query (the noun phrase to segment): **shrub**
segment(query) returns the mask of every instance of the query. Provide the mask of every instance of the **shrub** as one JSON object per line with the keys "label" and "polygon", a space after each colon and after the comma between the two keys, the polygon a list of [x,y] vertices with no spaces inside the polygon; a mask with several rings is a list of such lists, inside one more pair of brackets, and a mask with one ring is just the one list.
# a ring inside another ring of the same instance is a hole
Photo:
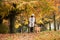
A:
{"label": "shrub", "polygon": [[9,31],[9,27],[3,24],[0,24],[0,33],[8,33]]}

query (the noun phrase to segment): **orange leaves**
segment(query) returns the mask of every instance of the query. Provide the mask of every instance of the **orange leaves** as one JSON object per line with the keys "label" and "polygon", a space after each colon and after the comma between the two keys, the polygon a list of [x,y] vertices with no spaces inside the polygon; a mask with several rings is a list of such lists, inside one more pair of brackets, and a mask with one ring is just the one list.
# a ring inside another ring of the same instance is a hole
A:
{"label": "orange leaves", "polygon": [[[19,8],[21,11],[22,9],[25,10],[26,13],[25,13],[26,15],[27,13],[26,18],[27,16],[28,15],[28,18],[33,12],[35,15],[37,20],[41,20],[39,19],[47,15],[48,15],[50,10],[51,10],[52,7],[51,6],[53,2],[51,4],[49,1],[49,3],[43,0],[41,1],[33,1],[27,2],[23,2],[19,5],[16,7]],[[54,7],[53,6],[53,8],[54,8]],[[26,8],[27,9],[25,9],[25,8]],[[44,14],[43,15],[43,13],[44,13]],[[42,15],[44,16],[41,16]],[[45,15],[45,14],[46,14],[46,15]]]}
{"label": "orange leaves", "polygon": [[[51,1],[47,2],[44,0],[36,1],[38,0],[34,1],[28,1],[30,2],[23,1],[18,2],[20,3],[15,3],[17,4],[17,8],[15,9],[19,9],[20,12],[23,13],[23,15],[27,20],[29,18],[32,13],[34,13],[36,18],[36,20],[40,20],[40,17],[42,19],[44,17],[48,15],[49,15],[50,11],[50,10],[55,9],[53,10],[57,10],[57,8],[52,5],[54,5],[54,1]],[[10,5],[8,2],[5,2],[6,6],[5,6],[7,10],[9,10],[13,8],[11,3]],[[16,1],[17,0],[15,0],[15,1]],[[4,10],[5,10],[5,9],[4,8]],[[22,12],[21,11],[22,9]],[[45,14],[46,14],[46,15],[45,16]],[[52,8],[52,9],[51,9],[51,8]]]}
{"label": "orange leaves", "polygon": [[0,40],[29,40],[27,39],[32,40],[60,40],[60,31],[43,31],[45,32],[35,33],[22,33],[10,34],[0,34]]}

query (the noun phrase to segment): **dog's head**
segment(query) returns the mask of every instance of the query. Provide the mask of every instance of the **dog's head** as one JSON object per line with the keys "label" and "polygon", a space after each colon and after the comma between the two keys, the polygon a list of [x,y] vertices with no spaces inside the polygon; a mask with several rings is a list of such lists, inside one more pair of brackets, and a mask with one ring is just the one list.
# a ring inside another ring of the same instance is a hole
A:
{"label": "dog's head", "polygon": [[37,23],[36,25],[35,23],[35,27],[38,27]]}

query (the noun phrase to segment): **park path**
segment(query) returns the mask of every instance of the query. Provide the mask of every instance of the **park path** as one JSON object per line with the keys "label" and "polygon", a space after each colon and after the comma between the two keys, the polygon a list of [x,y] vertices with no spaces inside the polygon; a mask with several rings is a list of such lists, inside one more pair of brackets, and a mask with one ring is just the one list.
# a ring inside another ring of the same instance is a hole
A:
{"label": "park path", "polygon": [[22,33],[10,34],[0,34],[0,40],[60,40],[60,31],[54,32],[55,31],[50,32],[52,31],[48,32],[44,32],[36,33]]}

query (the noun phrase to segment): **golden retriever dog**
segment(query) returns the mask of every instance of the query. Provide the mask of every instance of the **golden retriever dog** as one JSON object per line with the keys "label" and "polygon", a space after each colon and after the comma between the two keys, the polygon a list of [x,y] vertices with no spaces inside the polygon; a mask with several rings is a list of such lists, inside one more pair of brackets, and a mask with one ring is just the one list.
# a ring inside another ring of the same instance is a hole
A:
{"label": "golden retriever dog", "polygon": [[41,29],[38,25],[35,25],[34,30],[34,32],[39,33]]}

